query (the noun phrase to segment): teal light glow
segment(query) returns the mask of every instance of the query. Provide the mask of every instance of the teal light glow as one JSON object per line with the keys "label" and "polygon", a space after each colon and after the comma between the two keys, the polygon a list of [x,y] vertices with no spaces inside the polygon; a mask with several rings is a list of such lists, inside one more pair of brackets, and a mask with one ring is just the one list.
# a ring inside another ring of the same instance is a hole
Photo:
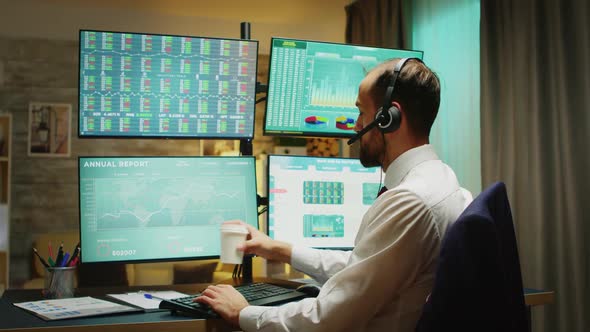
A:
{"label": "teal light glow", "polygon": [[480,0],[412,0],[412,49],[424,50],[424,60],[441,78],[441,107],[431,133],[430,139],[440,157],[454,169],[462,185],[476,195],[481,191],[480,113]]}

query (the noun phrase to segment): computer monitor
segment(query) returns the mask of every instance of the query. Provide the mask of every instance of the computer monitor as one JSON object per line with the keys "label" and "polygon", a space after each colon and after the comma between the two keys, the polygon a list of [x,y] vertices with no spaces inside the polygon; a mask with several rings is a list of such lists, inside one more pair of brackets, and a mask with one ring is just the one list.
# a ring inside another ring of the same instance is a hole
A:
{"label": "computer monitor", "polygon": [[112,262],[162,261],[216,258],[220,256],[220,224],[227,220],[240,219],[257,228],[257,198],[254,156],[239,157],[79,157],[80,238],[83,263]]}
{"label": "computer monitor", "polygon": [[367,168],[363,167],[358,159],[279,155],[269,155],[268,160],[268,199],[267,232],[271,238],[307,247],[324,248],[349,249],[354,247],[354,241],[363,216],[375,199],[379,190],[382,175],[379,167]]}
{"label": "computer monitor", "polygon": [[252,138],[254,134],[254,116],[258,41],[165,35],[81,30],[79,40],[79,118],[78,135],[82,138],[115,137],[138,138]]}
{"label": "computer monitor", "polygon": [[368,71],[383,61],[393,58],[414,57],[422,59],[424,53],[420,51],[380,48],[353,45],[279,38],[272,38],[271,44],[269,76],[264,129],[264,135],[318,136],[348,138],[354,135],[354,126],[359,113],[355,105],[360,83]]}

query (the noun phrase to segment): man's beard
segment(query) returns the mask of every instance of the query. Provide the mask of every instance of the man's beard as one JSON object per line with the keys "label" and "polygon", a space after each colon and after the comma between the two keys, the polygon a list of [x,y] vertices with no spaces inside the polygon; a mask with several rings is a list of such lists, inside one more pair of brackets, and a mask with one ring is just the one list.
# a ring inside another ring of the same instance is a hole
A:
{"label": "man's beard", "polygon": [[372,167],[382,166],[382,157],[378,151],[375,151],[381,149],[376,149],[377,145],[382,143],[380,142],[370,141],[365,145],[361,144],[359,148],[359,159],[362,165],[367,168]]}

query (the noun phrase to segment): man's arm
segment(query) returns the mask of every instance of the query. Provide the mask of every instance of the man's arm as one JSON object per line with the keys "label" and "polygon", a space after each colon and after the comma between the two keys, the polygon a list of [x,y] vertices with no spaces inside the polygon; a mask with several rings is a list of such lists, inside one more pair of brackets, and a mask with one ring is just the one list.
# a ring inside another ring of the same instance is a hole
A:
{"label": "man's arm", "polygon": [[350,258],[352,251],[332,250],[321,250],[296,246],[292,248],[291,264],[293,268],[308,275],[321,284],[324,284],[327,280],[346,266]]}
{"label": "man's arm", "polygon": [[236,224],[246,226],[249,233],[246,242],[241,246],[237,248],[247,254],[253,254],[264,258],[270,260],[285,263],[290,263],[292,252],[292,245],[288,243],[272,239],[252,226],[240,220],[233,220],[223,223],[226,224]]}
{"label": "man's arm", "polygon": [[[327,281],[322,288],[318,297],[271,308],[254,306],[245,307],[239,314],[240,327],[245,331],[289,331],[293,330],[310,331],[354,331],[366,329],[369,324],[378,324],[377,318],[385,312],[391,314],[392,306],[403,306],[400,312],[407,314],[413,311],[419,312],[430,289],[431,283],[417,283],[424,272],[424,266],[430,263],[428,254],[440,241],[430,212],[421,200],[411,192],[398,192],[382,200],[369,210],[365,226],[359,231],[360,238],[352,254],[350,264]],[[393,317],[388,317],[388,325]],[[404,302],[398,302],[403,296]]]}
{"label": "man's arm", "polygon": [[[421,200],[411,193],[399,192],[369,209],[367,219],[368,225],[362,231],[362,235],[350,258],[351,262],[343,269],[325,283],[318,297],[314,299],[310,298],[276,307],[245,306],[237,313],[230,303],[209,298],[198,300],[209,304],[227,320],[225,312],[234,311],[230,316],[235,325],[235,319],[239,320],[240,327],[245,331],[284,331],[293,330],[310,331],[361,330],[371,324],[379,325],[377,316],[391,310],[392,306],[403,304],[405,313],[411,310],[419,312],[431,285],[423,282],[417,285],[417,279],[421,277],[427,260],[431,256],[424,251],[430,252],[440,241],[430,213]],[[396,303],[402,294],[414,302]],[[236,292],[233,288],[219,290],[221,294]]]}
{"label": "man's arm", "polygon": [[320,250],[302,247],[293,248],[291,244],[285,242],[274,240],[269,237],[255,228],[241,221],[228,221],[227,224],[238,224],[246,226],[249,232],[248,238],[242,247],[237,248],[247,253],[251,253],[269,260],[290,264],[296,269],[311,276],[318,282],[323,283],[329,278],[343,268],[347,264],[351,251],[325,250]]}

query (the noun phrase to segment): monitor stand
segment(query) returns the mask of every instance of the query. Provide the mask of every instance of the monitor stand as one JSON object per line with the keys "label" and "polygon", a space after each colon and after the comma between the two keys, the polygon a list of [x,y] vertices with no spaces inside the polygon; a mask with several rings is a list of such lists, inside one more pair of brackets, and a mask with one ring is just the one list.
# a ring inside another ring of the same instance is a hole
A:
{"label": "monitor stand", "polygon": [[242,276],[243,283],[252,283],[253,279],[252,262],[253,255],[249,254],[245,254],[243,258],[242,267]]}
{"label": "monitor stand", "polygon": [[[249,254],[245,254],[243,258],[241,269],[242,278],[244,283],[251,283],[253,279],[252,262],[253,255]],[[240,153],[244,156],[249,155],[249,156],[253,155],[252,138],[240,140]],[[240,38],[246,40],[250,40],[251,36],[250,22],[240,22]],[[258,89],[259,84],[257,81],[256,88]]]}

